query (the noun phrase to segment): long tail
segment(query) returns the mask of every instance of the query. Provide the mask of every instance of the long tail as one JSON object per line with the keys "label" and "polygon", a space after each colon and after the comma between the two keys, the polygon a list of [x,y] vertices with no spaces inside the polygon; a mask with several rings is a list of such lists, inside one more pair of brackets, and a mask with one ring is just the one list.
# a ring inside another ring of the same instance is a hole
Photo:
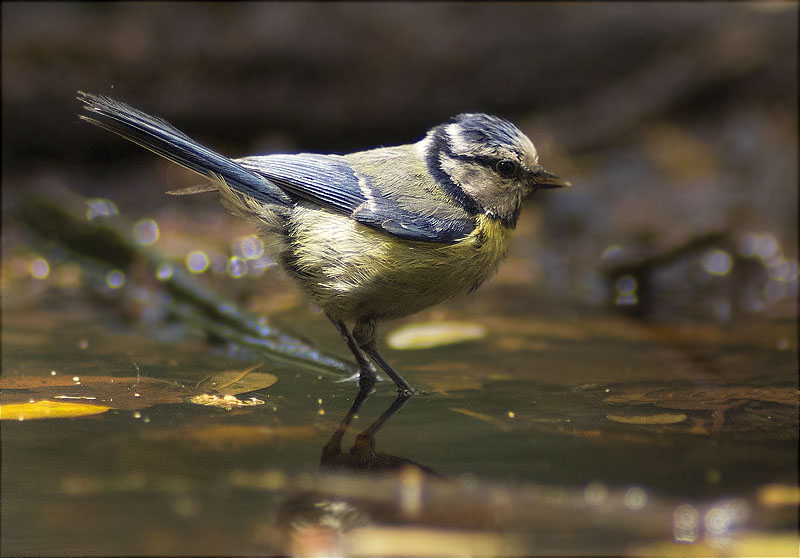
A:
{"label": "long tail", "polygon": [[205,147],[186,135],[164,120],[147,114],[123,103],[102,95],[97,95],[79,91],[77,98],[85,104],[84,108],[91,114],[80,114],[81,119],[117,134],[173,162],[212,180],[224,180],[227,185],[240,192],[265,203],[271,204],[288,205],[292,202],[288,195],[268,180],[255,174],[228,158]]}

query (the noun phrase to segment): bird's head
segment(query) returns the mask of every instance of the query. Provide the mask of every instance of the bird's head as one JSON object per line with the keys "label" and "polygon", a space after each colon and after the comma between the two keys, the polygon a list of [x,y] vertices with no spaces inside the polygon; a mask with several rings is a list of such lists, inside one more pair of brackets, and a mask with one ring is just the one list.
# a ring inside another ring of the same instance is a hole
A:
{"label": "bird's head", "polygon": [[456,116],[447,122],[430,130],[422,143],[428,169],[443,189],[456,201],[472,213],[482,213],[499,220],[512,228],[516,223],[522,201],[526,195],[537,189],[570,186],[568,182],[552,174],[539,165],[537,151],[530,139],[513,124],[501,118],[481,113],[467,113]]}

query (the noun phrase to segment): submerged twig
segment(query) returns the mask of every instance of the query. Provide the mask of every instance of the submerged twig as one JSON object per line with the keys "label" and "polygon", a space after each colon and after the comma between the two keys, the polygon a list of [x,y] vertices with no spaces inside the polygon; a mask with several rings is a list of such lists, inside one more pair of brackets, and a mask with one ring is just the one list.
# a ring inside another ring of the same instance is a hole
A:
{"label": "submerged twig", "polygon": [[154,271],[165,265],[172,265],[172,274],[160,282],[169,295],[163,302],[174,316],[203,330],[211,335],[231,343],[257,350],[272,358],[312,367],[317,371],[328,372],[348,376],[353,374],[355,365],[322,353],[307,343],[261,322],[254,316],[237,308],[234,304],[220,298],[214,293],[200,286],[178,268],[156,253],[139,246],[126,238],[116,229],[105,223],[80,219],[51,200],[40,198],[30,198],[21,205],[19,215],[26,226],[38,235],[75,255],[87,266],[93,262],[126,271],[136,262],[143,262]]}

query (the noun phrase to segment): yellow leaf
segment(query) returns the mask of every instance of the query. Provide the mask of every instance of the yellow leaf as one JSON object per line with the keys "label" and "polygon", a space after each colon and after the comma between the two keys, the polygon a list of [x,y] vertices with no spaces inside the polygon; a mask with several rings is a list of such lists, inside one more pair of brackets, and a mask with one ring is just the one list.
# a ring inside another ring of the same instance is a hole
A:
{"label": "yellow leaf", "polygon": [[656,425],[673,424],[680,423],[684,421],[688,418],[686,414],[680,413],[673,414],[669,413],[660,414],[636,416],[605,415],[607,419],[616,422],[624,424]]}
{"label": "yellow leaf", "polygon": [[209,394],[200,394],[189,399],[190,402],[199,405],[222,408],[228,410],[235,408],[251,406],[263,405],[265,401],[254,398],[247,400],[241,400],[232,395],[221,396]]}
{"label": "yellow leaf", "polygon": [[800,489],[796,486],[792,486],[776,484],[769,484],[760,488],[758,492],[758,499],[761,504],[767,507],[792,506],[796,507],[800,505]]}
{"label": "yellow leaf", "polygon": [[428,323],[421,323],[409,324],[396,329],[387,336],[387,343],[391,348],[401,350],[426,349],[480,339],[486,336],[486,328],[479,324],[460,322],[432,322]]}
{"label": "yellow leaf", "polygon": [[198,390],[207,391],[212,391],[222,395],[229,395],[233,396],[265,388],[271,386],[279,379],[273,374],[254,372],[257,368],[261,367],[263,363],[259,363],[245,370],[227,371],[219,372],[203,379],[196,386]]}
{"label": "yellow leaf", "polygon": [[4,405],[0,406],[0,420],[27,420],[51,418],[68,418],[95,415],[104,413],[110,409],[110,407],[99,405],[59,402],[43,400],[34,402],[13,404]]}

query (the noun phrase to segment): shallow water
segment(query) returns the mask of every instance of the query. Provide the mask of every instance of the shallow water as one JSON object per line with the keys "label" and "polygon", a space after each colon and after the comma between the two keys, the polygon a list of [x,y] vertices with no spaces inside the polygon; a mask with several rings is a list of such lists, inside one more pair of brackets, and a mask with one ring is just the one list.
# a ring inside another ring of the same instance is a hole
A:
{"label": "shallow water", "polygon": [[[508,554],[680,553],[687,543],[709,552],[739,551],[755,540],[764,553],[780,554],[792,546],[796,515],[797,443],[796,324],[779,320],[717,325],[704,323],[655,326],[500,282],[485,291],[405,322],[455,320],[484,326],[485,338],[426,350],[383,350],[412,385],[429,393],[412,397],[371,439],[354,439],[392,405],[396,395],[389,381],[379,382],[339,444],[328,444],[358,393],[357,385],[307,366],[277,362],[243,347],[210,345],[179,324],[150,326],[118,319],[118,299],[99,304],[62,293],[43,293],[36,308],[8,288],[3,319],[3,377],[78,378],[82,386],[59,388],[70,397],[113,397],[89,378],[132,378],[106,413],[76,418],[2,421],[3,550],[7,555],[238,554]],[[228,410],[201,406],[143,390],[149,379],[171,380],[190,392],[201,378],[228,370],[245,370],[255,363],[278,379],[273,385],[239,397],[260,399],[265,404]],[[337,355],[346,355],[335,332],[322,317],[301,307],[280,314],[279,321]],[[4,389],[5,403],[55,397],[32,384],[28,389]],[[125,403],[138,388],[144,401],[138,406]]]}

